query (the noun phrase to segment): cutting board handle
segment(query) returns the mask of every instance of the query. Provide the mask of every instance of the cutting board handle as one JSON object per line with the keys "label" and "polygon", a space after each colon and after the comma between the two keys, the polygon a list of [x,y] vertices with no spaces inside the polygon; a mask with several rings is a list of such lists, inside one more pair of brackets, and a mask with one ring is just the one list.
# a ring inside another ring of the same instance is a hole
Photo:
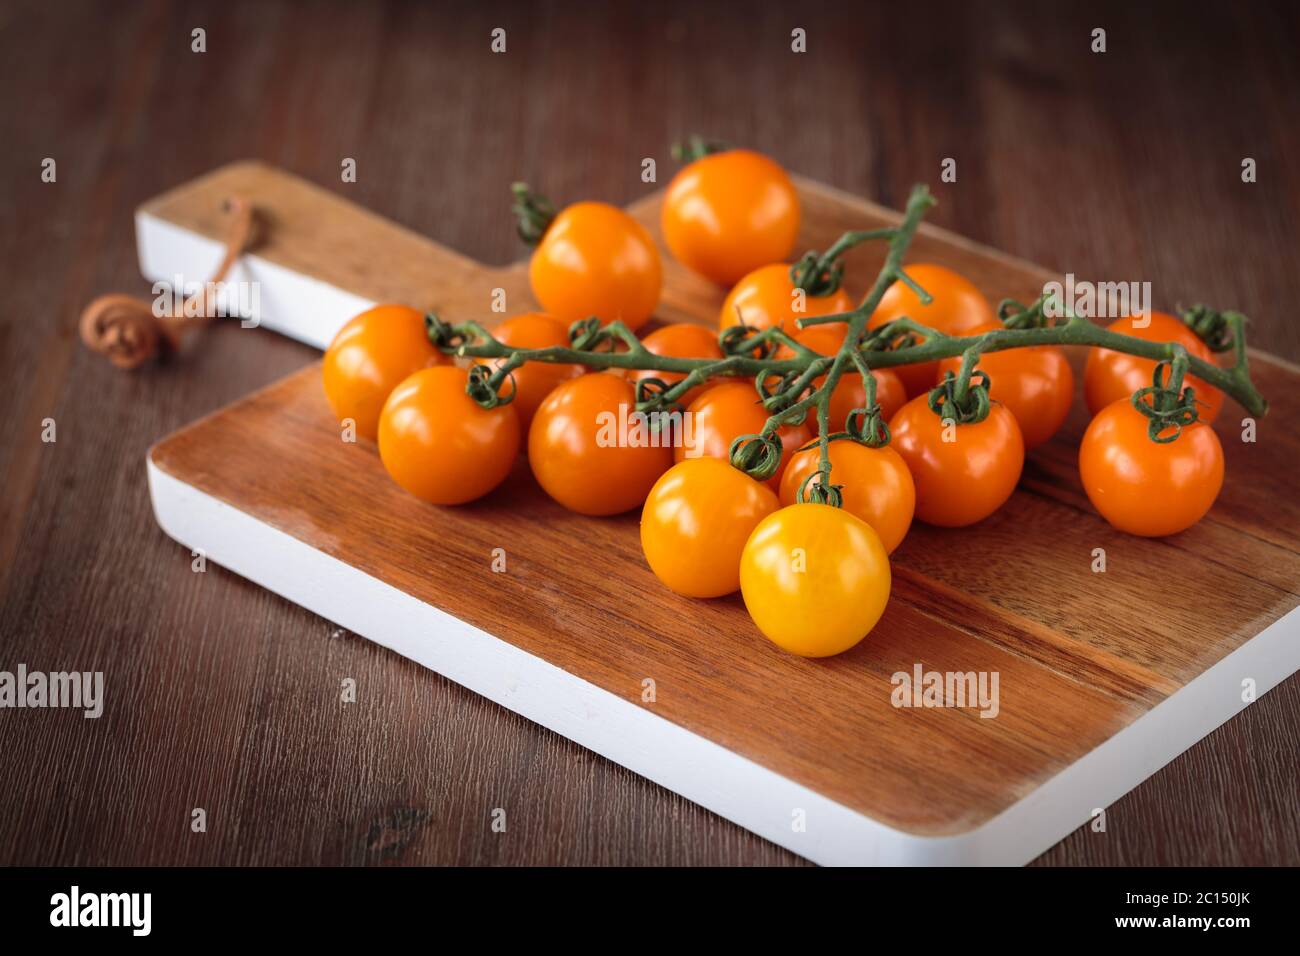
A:
{"label": "cutting board handle", "polygon": [[255,160],[229,164],[144,203],[135,213],[140,269],[150,281],[205,281],[222,258],[227,227],[223,206],[230,197],[240,197],[254,204],[260,222],[257,243],[231,270],[229,281],[239,285],[237,311],[247,316],[246,325],[261,325],[324,349],[343,322],[377,302],[395,302],[438,311],[451,320],[489,319],[495,290],[504,289],[510,313],[536,308],[522,270],[485,266],[310,182]]}

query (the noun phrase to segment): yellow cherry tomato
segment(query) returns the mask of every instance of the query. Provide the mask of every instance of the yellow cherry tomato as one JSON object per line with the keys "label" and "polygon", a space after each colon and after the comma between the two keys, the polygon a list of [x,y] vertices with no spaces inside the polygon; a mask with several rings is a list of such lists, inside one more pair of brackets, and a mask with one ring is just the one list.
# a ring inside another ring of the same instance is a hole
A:
{"label": "yellow cherry tomato", "polygon": [[[827,296],[817,296],[806,293],[796,296],[789,264],[777,263],[762,266],[743,277],[732,289],[724,302],[719,318],[719,327],[723,329],[739,324],[758,330],[780,326],[788,335],[795,336],[801,331],[796,324],[799,319],[850,312],[854,307],[853,301],[842,287]],[[844,326],[839,326],[842,341]],[[830,326],[812,326],[809,330]]]}
{"label": "yellow cherry tomato", "polygon": [[418,371],[396,386],[385,404],[378,426],[378,449],[384,467],[395,482],[414,495],[437,505],[461,504],[486,494],[506,479],[515,461],[520,447],[520,429],[516,413],[509,404],[486,410],[466,395],[467,371],[454,366],[439,366]]}
{"label": "yellow cherry tomato", "polygon": [[799,200],[792,182],[780,165],[764,155],[745,149],[732,149],[695,159],[675,175],[666,192],[661,215],[663,237],[674,256],[688,268],[721,285],[731,285],[758,267],[787,258],[797,238],[800,219]]}
{"label": "yellow cherry tomato", "polygon": [[[907,534],[913,519],[916,497],[914,481],[902,457],[889,446],[872,448],[850,439],[830,442],[831,484],[841,486],[843,508],[865,521],[877,532],[887,552],[892,554]],[[798,494],[805,481],[820,469],[820,449],[814,447],[803,450],[792,457],[782,478],[780,490],[780,503],[788,506],[796,503]]]}
{"label": "yellow cherry tomato", "polygon": [[751,617],[764,636],[789,652],[806,657],[823,657],[842,653],[857,644],[878,622],[888,601],[891,584],[889,557],[876,532],[864,521],[845,510],[822,504],[804,503],[781,508],[759,523],[743,550],[740,574],[742,596]]}
{"label": "yellow cherry tomato", "polygon": [[547,227],[530,260],[529,275],[533,293],[545,311],[566,324],[595,315],[605,322],[620,320],[635,331],[653,314],[660,297],[662,274],[659,253],[648,231],[623,210],[603,202],[578,202],[562,210]]}
{"label": "yellow cherry tomato", "polygon": [[729,594],[740,588],[740,565],[743,548],[757,524],[779,506],[773,491],[727,463],[714,458],[695,458],[678,462],[658,480],[646,500],[642,513],[640,532],[643,552],[652,571],[671,590],[690,597],[711,598]]}
{"label": "yellow cherry tomato", "polygon": [[376,439],[380,413],[389,395],[397,385],[417,370],[434,365],[450,365],[452,360],[433,345],[426,334],[424,314],[415,309],[399,305],[379,305],[359,314],[342,327],[326,350],[322,365],[322,375],[327,398],[340,424],[349,418],[356,422],[356,434],[372,441]]}

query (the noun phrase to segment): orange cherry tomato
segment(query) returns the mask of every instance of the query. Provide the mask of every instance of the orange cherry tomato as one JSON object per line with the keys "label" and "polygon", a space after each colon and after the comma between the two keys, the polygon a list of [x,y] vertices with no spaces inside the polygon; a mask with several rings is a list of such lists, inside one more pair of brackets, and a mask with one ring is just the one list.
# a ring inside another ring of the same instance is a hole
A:
{"label": "orange cherry tomato", "polygon": [[[675,323],[659,328],[642,339],[642,345],[654,355],[679,358],[722,359],[724,355],[719,345],[716,332],[702,326],[691,323]],[[651,370],[636,370],[628,373],[629,380],[634,386],[641,380],[647,378],[657,378],[670,387],[680,382],[686,377],[685,373],[667,372]],[[679,401],[683,406],[687,406],[712,385],[706,384],[690,389]]]}
{"label": "orange cherry tomato", "polygon": [[347,419],[355,421],[357,434],[372,441],[376,438],[380,413],[389,395],[397,385],[417,370],[434,365],[450,365],[452,360],[433,345],[426,334],[424,314],[415,309],[399,305],[379,305],[357,315],[342,327],[326,350],[322,365],[323,383],[329,403],[340,423]]}
{"label": "orange cherry tomato", "polygon": [[[966,526],[986,518],[1007,501],[1016,487],[1024,463],[1024,446],[1017,420],[1005,406],[994,402],[986,419],[978,423],[948,425],[929,408],[925,394],[909,401],[891,421],[891,446],[902,456],[912,474],[916,488],[916,517],[930,524],[948,527]],[[951,440],[945,442],[945,431]]]}
{"label": "orange cherry tomato", "polygon": [[[796,300],[794,284],[790,277],[790,265],[781,263],[762,266],[743,277],[732,289],[724,301],[719,318],[719,327],[723,329],[742,323],[755,331],[780,326],[788,335],[795,336],[800,330],[796,324],[798,319],[849,312],[854,308],[854,302],[842,287],[827,296],[804,294]],[[830,326],[812,326],[809,330]],[[842,340],[844,329],[840,326]]]}
{"label": "orange cherry tomato", "polygon": [[[844,371],[832,395],[828,412],[832,431],[844,430],[848,416],[853,410],[865,407],[866,391],[861,378],[854,367]],[[908,399],[901,380],[893,369],[872,369],[872,375],[876,382],[876,401],[880,405],[882,419],[887,423]],[[841,323],[813,326],[792,336],[802,344],[823,355],[834,355],[843,343],[848,329]],[[794,352],[790,349],[783,347],[777,351],[779,357],[790,357]],[[825,382],[825,376],[814,379],[814,386],[819,387]]]}
{"label": "orange cherry tomato", "polygon": [[[895,282],[887,291],[868,322],[868,328],[874,329],[885,323],[905,316],[921,324],[950,335],[959,336],[969,335],[973,329],[995,322],[997,317],[987,299],[974,284],[952,270],[934,264],[918,264],[906,267],[906,271],[934,300],[928,305],[922,305],[915,293],[902,282]],[[933,388],[936,372],[936,363],[928,362],[894,368],[902,380],[909,396],[914,397]]]}
{"label": "orange cherry tomato", "polygon": [[580,376],[557,387],[541,404],[529,430],[528,457],[535,478],[549,495],[570,510],[589,515],[613,515],[641,505],[657,479],[672,465],[673,455],[667,444],[673,436],[668,432],[651,433],[643,418],[635,414],[634,388],[620,375],[597,373]]}
{"label": "orange cherry tomato", "polygon": [[662,270],[659,253],[648,231],[623,210],[603,202],[579,202],[562,210],[549,225],[530,260],[529,274],[532,291],[544,310],[566,324],[595,315],[604,321],[622,320],[630,329],[638,329],[653,313],[660,297]]}
{"label": "orange cherry tomato", "polygon": [[1168,536],[1189,528],[1205,515],[1216,500],[1224,478],[1224,458],[1220,441],[1212,428],[1200,421],[1184,427],[1176,439],[1165,444],[1152,441],[1148,435],[1148,418],[1135,409],[1127,396],[1109,405],[1094,418],[1085,433],[1079,449],[1080,477],[1089,499],[1110,524],[1123,532],[1143,536]]}
{"label": "orange cherry tomato", "polygon": [[661,225],[666,244],[677,259],[692,270],[717,283],[730,286],[755,268],[787,258],[797,238],[800,220],[799,201],[794,186],[783,169],[770,158],[749,150],[733,149],[696,159],[678,172],[669,185],[662,208]]}
{"label": "orange cherry tomato", "polygon": [[[830,424],[834,430],[843,430],[849,414],[854,410],[865,406],[866,391],[861,378],[855,371],[846,371],[832,394],[829,409]],[[881,409],[882,420],[888,422],[907,401],[906,391],[901,380],[892,369],[873,369],[871,374],[876,381],[876,399]]]}
{"label": "orange cherry tomato", "polygon": [[[914,481],[903,458],[889,446],[872,448],[852,440],[837,440],[830,442],[831,484],[842,486],[842,507],[863,520],[875,530],[888,553],[892,553],[902,541],[911,525],[915,507],[916,495]],[[796,503],[800,488],[809,477],[819,470],[820,450],[814,446],[792,456],[783,476],[780,489],[780,503],[785,506]]]}
{"label": "orange cherry tomato", "polygon": [[[1133,393],[1152,384],[1156,362],[1125,353],[1102,349],[1091,349],[1085,369],[1085,397],[1090,413],[1095,415],[1120,398],[1131,398]],[[1145,327],[1135,325],[1140,319],[1131,317],[1119,319],[1107,327],[1109,331],[1132,336],[1148,341],[1182,343],[1189,355],[1215,364],[1214,354],[1185,322],[1167,313],[1152,311]],[[1187,375],[1183,383],[1194,388],[1199,419],[1206,422],[1213,422],[1223,404],[1224,394],[1194,376]]]}
{"label": "orange cherry tomato", "polygon": [[[748,381],[733,381],[717,385],[709,389],[686,410],[690,420],[690,445],[680,444],[673,449],[674,460],[679,462],[693,457],[706,456],[728,461],[731,443],[739,436],[760,434],[770,415],[762,406],[752,383]],[[791,454],[811,440],[812,434],[806,422],[799,425],[784,425],[776,433],[783,447],[781,463],[767,483],[774,492],[779,488],[782,475]]]}
{"label": "orange cherry tomato", "polygon": [[779,507],[773,491],[725,462],[707,457],[688,459],[674,464],[655,484],[645,502],[639,529],[643,551],[651,570],[671,590],[690,597],[709,598],[730,594],[740,588],[740,562],[744,547],[757,524]]}
{"label": "orange cherry tomato", "polygon": [[[1053,346],[1034,346],[986,353],[980,357],[977,367],[988,375],[990,383],[990,398],[1003,403],[1016,417],[1027,450],[1043,444],[1057,432],[1068,415],[1074,393],[1074,375],[1063,349]],[[935,383],[941,382],[948,371],[958,374],[961,366],[960,356],[940,361]],[[1000,322],[967,330],[966,335],[977,335],[1003,328]]]}
{"label": "orange cherry tomato", "polygon": [[[521,428],[526,432],[538,407],[548,394],[560,384],[584,373],[585,369],[580,365],[529,362],[512,371],[514,399],[510,402],[519,417]],[[526,313],[508,319],[492,329],[493,336],[506,345],[517,348],[536,349],[554,347],[566,347],[570,344],[566,325],[544,313]],[[513,394],[509,379],[501,389],[503,398]],[[490,364],[498,368],[504,360],[497,359]]]}
{"label": "orange cherry tomato", "polygon": [[509,404],[486,410],[466,395],[467,371],[454,366],[438,366],[417,371],[398,385],[385,403],[378,426],[379,454],[384,467],[396,483],[415,496],[437,505],[462,504],[487,494],[504,480],[516,459],[520,444],[520,429],[517,414]]}

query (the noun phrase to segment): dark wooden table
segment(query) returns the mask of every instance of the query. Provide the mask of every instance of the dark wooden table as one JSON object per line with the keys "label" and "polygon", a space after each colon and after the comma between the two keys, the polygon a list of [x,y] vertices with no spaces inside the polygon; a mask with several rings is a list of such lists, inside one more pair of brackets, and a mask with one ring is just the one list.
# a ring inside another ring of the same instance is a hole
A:
{"label": "dark wooden table", "polygon": [[[807,175],[896,206],[913,180],[931,181],[941,201],[934,222],[1060,271],[1106,280],[1151,280],[1157,307],[1202,300],[1247,311],[1254,345],[1299,360],[1300,78],[1296,8],[1289,5],[1047,5],[804,4],[787,8],[693,3],[670,15],[654,4],[515,7],[197,2],[4,5],[0,10],[0,266],[4,295],[0,324],[0,669],[104,670],[108,705],[98,721],[67,710],[0,710],[0,863],[123,864],[213,863],[794,864],[798,858],[545,730],[216,567],[201,575],[152,521],[143,467],[147,446],[170,431],[313,360],[312,350],[269,333],[214,329],[175,361],[128,375],[81,349],[74,328],[81,305],[104,290],[146,292],[136,266],[131,212],[143,200],[226,161],[254,156],[282,166],[479,259],[502,262],[520,254],[508,218],[505,184],[522,176],[563,200],[588,196],[623,202],[643,194],[640,159],[657,156],[663,180],[671,168],[665,144],[690,130],[757,147]],[[1079,830],[1043,856],[1042,864],[1300,863],[1300,679],[1292,678],[1110,808],[1106,833]],[[489,53],[489,31],[507,28],[507,54]],[[356,678],[358,703],[339,703],[341,678]],[[957,183],[938,182],[943,158],[957,159]],[[790,52],[792,28],[807,30],[808,53]],[[1089,52],[1093,27],[1107,30],[1107,53]],[[344,157],[357,160],[357,183],[339,181]],[[1242,158],[1257,160],[1258,182],[1242,183]],[[207,833],[191,832],[194,807],[207,810]],[[191,53],[191,30],[202,27],[208,52]],[[40,181],[44,158],[56,159],[57,182]],[[57,442],[41,442],[43,419],[57,422]],[[493,809],[506,809],[506,833],[492,830]]]}

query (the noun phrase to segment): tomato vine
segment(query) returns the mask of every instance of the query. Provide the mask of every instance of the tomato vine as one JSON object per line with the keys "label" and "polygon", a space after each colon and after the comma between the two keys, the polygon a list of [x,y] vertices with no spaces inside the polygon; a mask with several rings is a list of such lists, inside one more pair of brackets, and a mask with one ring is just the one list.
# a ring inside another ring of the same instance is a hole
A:
{"label": "tomato vine", "polygon": [[[935,202],[926,185],[912,189],[901,221],[894,227],[846,233],[822,255],[811,251],[791,267],[791,282],[808,294],[826,295],[838,288],[843,270],[838,258],[850,247],[865,241],[886,241],[887,257],[869,292],[854,310],[799,319],[800,329],[833,322],[847,326],[843,344],[834,355],[821,355],[777,327],[756,331],[740,325],[723,330],[718,339],[725,358],[698,359],[655,355],[625,323],[588,318],[572,323],[568,347],[516,348],[499,341],[479,321],[449,323],[432,314],[425,319],[429,339],[447,355],[497,361],[471,370],[466,391],[487,409],[511,400],[513,389],[503,396],[502,387],[525,362],[578,364],[594,370],[617,369],[670,372],[685,375],[673,385],[656,378],[642,379],[636,386],[637,412],[655,412],[676,407],[683,396],[716,376],[751,376],[769,418],[760,432],[735,438],[730,455],[732,463],[760,481],[773,475],[783,451],[777,433],[782,424],[801,424],[810,412],[816,415],[819,468],[800,489],[800,499],[840,504],[839,488],[831,484],[830,441],[846,437],[875,447],[889,442],[889,431],[876,404],[874,370],[960,357],[960,370],[931,391],[930,406],[936,413],[960,423],[981,421],[988,411],[988,377],[978,369],[979,357],[990,352],[1036,346],[1080,345],[1126,353],[1159,362],[1152,386],[1133,395],[1134,406],[1150,419],[1149,437],[1162,443],[1177,439],[1180,429],[1197,420],[1195,394],[1181,384],[1187,374],[1229,395],[1253,416],[1265,414],[1268,404],[1250,379],[1243,314],[1195,305],[1183,319],[1217,351],[1234,351],[1234,363],[1221,367],[1189,354],[1180,343],[1152,341],[1104,329],[1077,315],[1049,318],[1043,297],[1029,305],[1005,299],[998,308],[1003,328],[968,336],[949,335],[904,316],[869,331],[867,322],[891,286],[902,282],[926,305],[933,299],[906,271],[901,262],[926,212]],[[842,376],[850,370],[863,377],[866,399],[835,431],[830,420],[831,397]],[[517,185],[517,210],[530,238],[541,231],[553,210]]]}

